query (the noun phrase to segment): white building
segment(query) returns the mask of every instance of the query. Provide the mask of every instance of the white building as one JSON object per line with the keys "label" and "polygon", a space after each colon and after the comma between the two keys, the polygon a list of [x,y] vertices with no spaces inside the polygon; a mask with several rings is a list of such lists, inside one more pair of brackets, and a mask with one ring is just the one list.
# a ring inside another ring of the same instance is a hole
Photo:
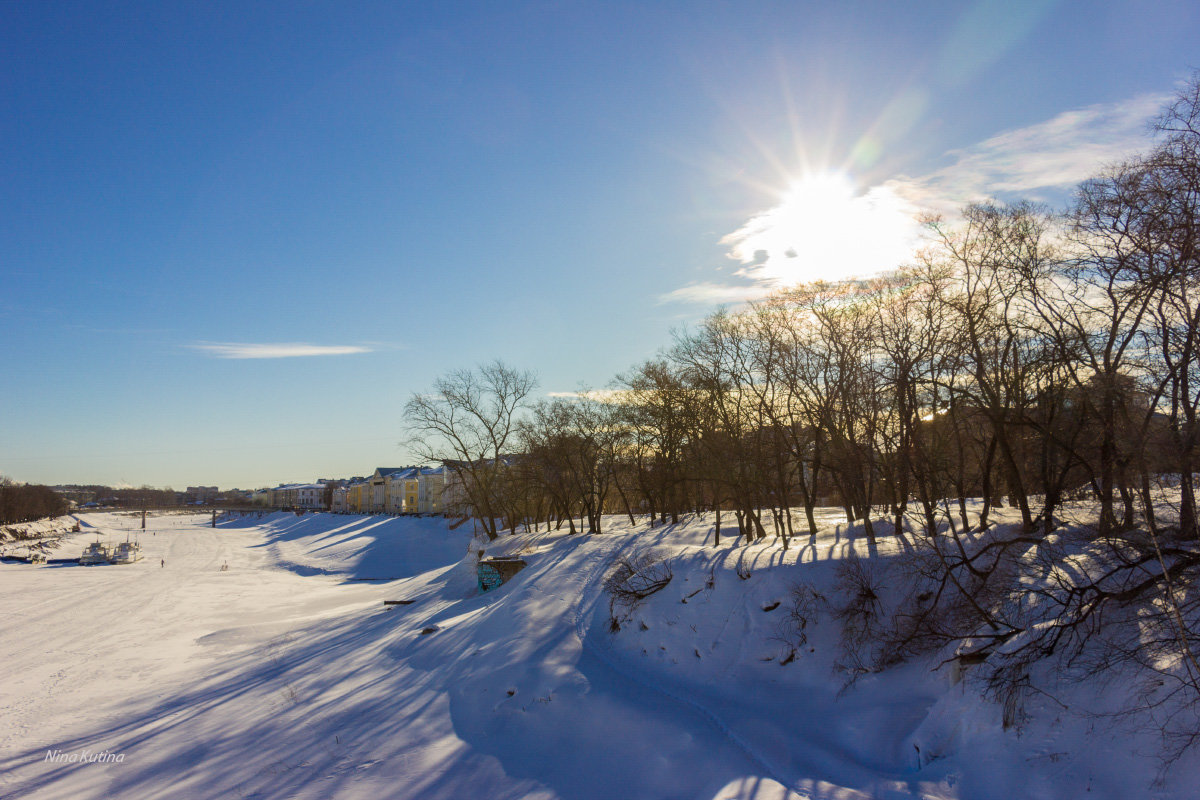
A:
{"label": "white building", "polygon": [[334,487],[331,497],[331,511],[339,513],[343,513],[349,511],[349,488],[344,485]]}
{"label": "white building", "polygon": [[281,485],[271,490],[273,506],[280,508],[319,510],[325,509],[325,484],[320,483],[312,484],[291,484]]}
{"label": "white building", "polygon": [[422,513],[443,513],[443,495],[445,487],[445,467],[422,467],[417,470],[417,482],[418,486],[417,499],[417,512]]}

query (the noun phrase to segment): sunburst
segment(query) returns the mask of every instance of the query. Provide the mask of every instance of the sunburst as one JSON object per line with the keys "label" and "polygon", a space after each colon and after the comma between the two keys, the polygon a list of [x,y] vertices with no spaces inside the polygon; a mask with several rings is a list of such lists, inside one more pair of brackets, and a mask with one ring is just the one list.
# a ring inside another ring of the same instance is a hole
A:
{"label": "sunburst", "polygon": [[792,182],[776,206],[758,215],[722,241],[731,246],[731,256],[744,264],[738,274],[772,286],[785,286],[822,279],[833,280],[876,274],[894,269],[910,259],[921,238],[913,207],[886,184],[861,192],[847,173],[835,171],[810,173]]}

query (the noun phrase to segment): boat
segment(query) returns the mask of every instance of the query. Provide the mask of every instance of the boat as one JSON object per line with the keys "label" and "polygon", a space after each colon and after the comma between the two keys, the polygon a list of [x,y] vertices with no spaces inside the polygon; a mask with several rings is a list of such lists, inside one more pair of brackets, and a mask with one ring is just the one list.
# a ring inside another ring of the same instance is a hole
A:
{"label": "boat", "polygon": [[79,563],[83,565],[106,564],[110,562],[110,548],[101,542],[97,541],[89,544],[82,554]]}
{"label": "boat", "polygon": [[111,553],[110,558],[111,563],[116,564],[126,564],[133,563],[143,558],[141,551],[140,544],[136,542],[125,541],[118,544],[115,550]]}

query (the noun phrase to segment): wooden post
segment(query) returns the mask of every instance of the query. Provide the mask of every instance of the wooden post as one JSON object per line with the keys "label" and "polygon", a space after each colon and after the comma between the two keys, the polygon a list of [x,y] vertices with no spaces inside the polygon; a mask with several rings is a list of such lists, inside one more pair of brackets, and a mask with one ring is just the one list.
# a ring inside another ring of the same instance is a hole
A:
{"label": "wooden post", "polygon": [[143,508],[141,520],[141,529],[144,530],[146,529],[146,523],[147,509]]}
{"label": "wooden post", "polygon": [[212,516],[211,527],[214,528],[216,527],[217,512],[215,508],[212,512]]}

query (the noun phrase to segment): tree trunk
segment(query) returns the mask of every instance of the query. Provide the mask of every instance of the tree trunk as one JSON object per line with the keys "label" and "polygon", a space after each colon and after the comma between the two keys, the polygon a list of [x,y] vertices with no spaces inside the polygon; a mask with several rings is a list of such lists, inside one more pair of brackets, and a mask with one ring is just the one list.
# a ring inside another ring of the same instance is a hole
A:
{"label": "tree trunk", "polygon": [[1034,526],[1033,519],[1028,503],[1028,499],[1017,462],[1011,446],[1005,434],[997,431],[996,437],[998,441],[1001,454],[1005,462],[1010,501],[1020,509],[1024,531],[1032,531]]}
{"label": "tree trunk", "polygon": [[714,547],[720,547],[720,539],[722,516],[720,497],[714,485],[714,501],[713,505],[715,516],[714,541]]}

